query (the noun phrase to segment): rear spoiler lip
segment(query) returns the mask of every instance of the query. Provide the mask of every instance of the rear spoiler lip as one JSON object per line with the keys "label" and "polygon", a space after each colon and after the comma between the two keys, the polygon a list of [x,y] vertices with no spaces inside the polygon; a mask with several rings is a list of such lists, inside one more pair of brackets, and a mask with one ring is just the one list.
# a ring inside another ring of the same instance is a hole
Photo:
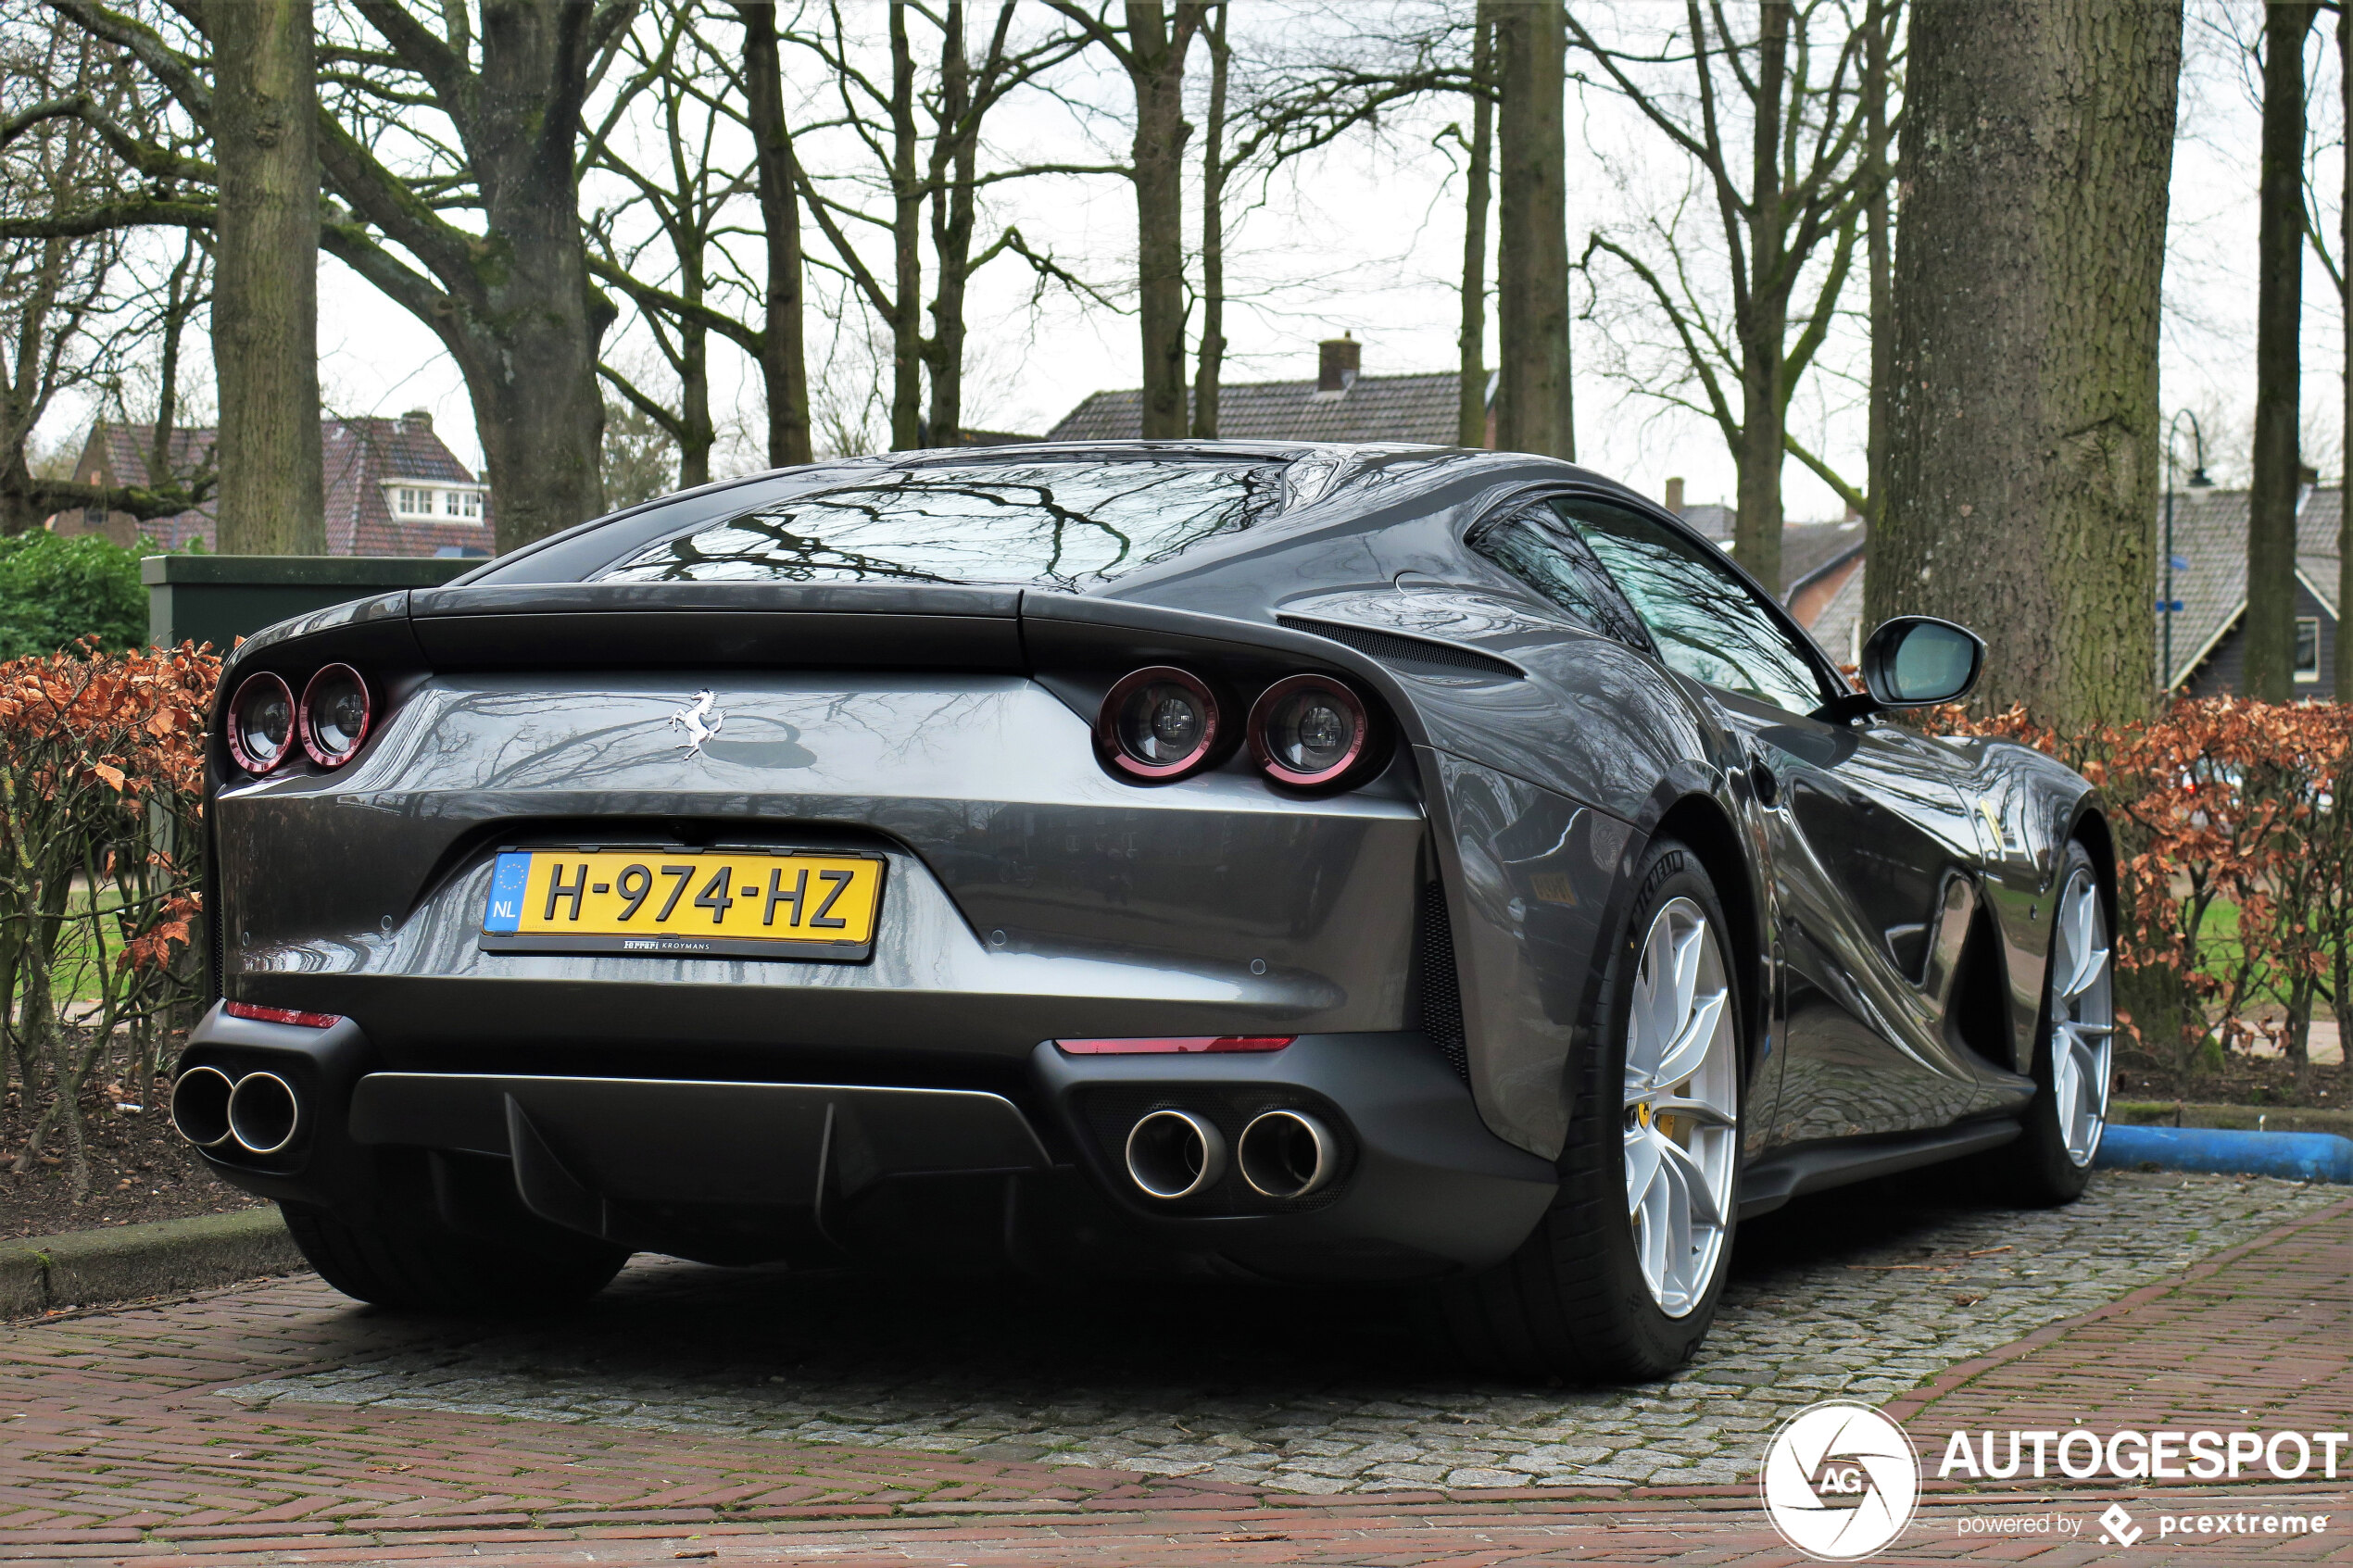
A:
{"label": "rear spoiler lip", "polygon": [[1139,644],[1139,655],[1173,659],[1241,647],[1347,673],[1382,698],[1409,744],[1427,744],[1414,703],[1386,667],[1344,644],[1265,621],[1101,596],[1043,590],[922,583],[599,583],[416,589],[313,612],[259,633],[234,651],[228,674],[281,667],[291,682],[307,675],[319,658],[301,646],[325,636],[343,659],[411,661],[430,671],[547,669],[784,668],[941,669],[1026,675],[1063,655]]}
{"label": "rear spoiler lip", "polygon": [[581,583],[449,586],[410,591],[408,613],[416,621],[465,617],[694,610],[770,613],[827,613],[908,614],[1013,619],[1019,615],[1023,590],[940,583],[673,583],[602,582]]}

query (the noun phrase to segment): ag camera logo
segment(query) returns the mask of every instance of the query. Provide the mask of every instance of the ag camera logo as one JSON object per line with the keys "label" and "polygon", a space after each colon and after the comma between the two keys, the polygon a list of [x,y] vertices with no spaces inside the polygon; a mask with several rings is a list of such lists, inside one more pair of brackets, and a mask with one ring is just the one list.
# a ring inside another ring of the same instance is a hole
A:
{"label": "ag camera logo", "polygon": [[1797,1550],[1819,1561],[1850,1562],[1868,1557],[1894,1540],[1913,1517],[1922,1478],[1917,1452],[1901,1426],[1874,1408],[1843,1401],[1824,1401],[1801,1410],[1777,1430],[1768,1448],[1761,1484],[1765,1507],[1779,1534]]}

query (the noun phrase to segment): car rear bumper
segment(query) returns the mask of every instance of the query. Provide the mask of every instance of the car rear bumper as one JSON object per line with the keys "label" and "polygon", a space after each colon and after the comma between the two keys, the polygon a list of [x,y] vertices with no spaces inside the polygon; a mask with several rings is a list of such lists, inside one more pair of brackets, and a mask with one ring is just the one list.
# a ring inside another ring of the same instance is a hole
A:
{"label": "car rear bumper", "polygon": [[[1423,1035],[1412,1033],[1308,1035],[1265,1054],[1075,1057],[1040,1044],[1019,1089],[539,1074],[388,1072],[355,1022],[321,1030],[233,1018],[218,1008],[193,1033],[182,1067],[214,1066],[233,1081],[268,1071],[291,1085],[303,1109],[294,1137],[273,1155],[255,1155],[230,1140],[203,1152],[224,1179],[258,1195],[327,1208],[359,1223],[425,1204],[462,1230],[550,1224],[642,1249],[719,1261],[865,1260],[969,1266],[1227,1273],[1296,1281],[1426,1278],[1493,1263],[1514,1249],[1541,1218],[1555,1189],[1553,1166],[1496,1138],[1480,1122],[1466,1086]],[[1152,1198],[1127,1176],[1124,1143],[1135,1121],[1161,1108],[1186,1110],[1217,1128],[1230,1148],[1255,1117],[1272,1109],[1308,1113],[1335,1135],[1335,1174],[1303,1198],[1267,1198],[1244,1180],[1238,1161],[1192,1198]]]}

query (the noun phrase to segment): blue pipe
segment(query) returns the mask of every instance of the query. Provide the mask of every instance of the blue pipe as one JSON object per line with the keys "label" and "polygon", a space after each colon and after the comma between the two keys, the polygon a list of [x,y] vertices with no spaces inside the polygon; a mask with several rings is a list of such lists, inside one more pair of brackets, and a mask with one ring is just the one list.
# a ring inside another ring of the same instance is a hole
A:
{"label": "blue pipe", "polygon": [[2312,1182],[2353,1184],[2353,1140],[2337,1135],[2110,1124],[2106,1129],[2094,1164],[2100,1167],[2131,1168],[2148,1162],[2163,1169],[2218,1173],[2254,1174]]}

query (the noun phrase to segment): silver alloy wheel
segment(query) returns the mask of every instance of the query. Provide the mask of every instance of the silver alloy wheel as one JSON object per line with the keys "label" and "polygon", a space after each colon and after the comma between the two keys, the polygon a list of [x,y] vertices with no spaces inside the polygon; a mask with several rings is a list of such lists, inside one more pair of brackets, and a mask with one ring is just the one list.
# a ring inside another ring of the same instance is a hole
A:
{"label": "silver alloy wheel", "polygon": [[1624,1078],[1624,1156],[1628,1208],[1638,1261],[1654,1299],[1668,1317],[1683,1317],[1698,1307],[1716,1273],[1729,1223],[1737,1160],[1738,1065],[1737,1031],[1722,952],[1702,909],[1689,897],[1677,897],[1659,909],[1643,942],[1629,1010]]}
{"label": "silver alloy wheel", "polygon": [[2057,1127],[2070,1161],[2079,1168],[2088,1165],[2097,1151],[2104,1129],[2110,1085],[2113,1026],[2112,972],[2105,913],[2093,873],[2079,868],[2065,886],[2058,900],[2051,972],[2050,1009],[2053,1025],[2049,1046]]}

